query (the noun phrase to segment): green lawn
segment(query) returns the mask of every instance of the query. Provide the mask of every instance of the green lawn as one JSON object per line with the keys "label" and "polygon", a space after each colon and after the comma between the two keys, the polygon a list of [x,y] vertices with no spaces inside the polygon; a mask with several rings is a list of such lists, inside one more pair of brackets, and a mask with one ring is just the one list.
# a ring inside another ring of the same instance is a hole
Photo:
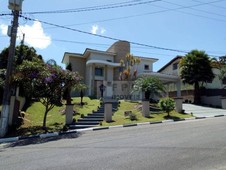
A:
{"label": "green lawn", "polygon": [[[21,135],[31,135],[39,133],[43,133],[42,127],[44,114],[44,106],[39,102],[35,102],[28,108],[25,114],[24,121],[23,125],[14,131],[14,132],[9,134],[10,136]],[[60,107],[55,106],[49,113],[48,112],[46,125],[49,131],[57,131],[62,130],[63,127],[65,123],[65,115],[61,113],[65,110],[65,105],[64,105]],[[83,101],[86,105],[82,106],[79,104],[80,100],[79,96],[78,98],[73,98],[72,104],[73,103],[75,104],[74,109],[76,113],[76,115],[74,115],[74,119],[77,119],[81,117],[81,114],[85,115],[92,112],[93,110],[97,110],[97,108],[99,105],[99,100],[94,99],[94,101],[87,97],[84,97]]]}
{"label": "green lawn", "polygon": [[[144,118],[141,113],[141,104],[136,102],[131,102],[122,100],[119,108],[114,114],[113,118],[113,122],[109,123],[105,122],[106,121],[102,122],[102,126],[106,126],[121,125],[136,123],[143,122],[148,122],[161,121],[166,119],[167,114],[162,112],[158,113],[151,113],[150,118]],[[44,112],[44,107],[40,102],[35,102],[28,108],[25,114],[24,121],[23,125],[11,132],[8,136],[28,135],[32,135],[40,133],[45,133],[42,127]],[[65,115],[61,113],[65,110],[65,105],[59,107],[55,107],[49,112],[47,116],[47,120],[46,124],[49,132],[60,131],[63,127],[65,123]],[[83,101],[85,104],[84,106],[80,106],[79,101],[80,103],[80,97],[77,98],[73,98],[74,108],[76,115],[74,115],[74,119],[80,118],[82,114],[86,115],[97,109],[100,104],[99,100],[95,99],[92,100],[85,96]],[[174,111],[170,114],[172,119],[191,117],[191,115],[183,114],[179,114]],[[123,113],[126,111],[132,111],[136,116],[138,120],[131,121],[128,115],[126,118]]]}
{"label": "green lawn", "polygon": [[[161,112],[151,112],[150,117],[151,118],[146,118],[142,116],[141,109],[141,104],[139,103],[133,103],[126,101],[121,101],[120,107],[119,107],[118,111],[115,112],[112,119],[114,120],[110,123],[104,122],[103,121],[102,126],[105,126],[122,125],[129,124],[143,122],[150,122],[161,121],[167,119],[167,113]],[[170,114],[170,119],[174,119],[185,118],[191,117],[191,115],[185,114],[181,114],[174,111],[173,110]],[[126,111],[132,111],[132,113],[136,115],[137,119],[132,121],[130,120],[129,116],[126,116],[125,118],[124,113]]]}

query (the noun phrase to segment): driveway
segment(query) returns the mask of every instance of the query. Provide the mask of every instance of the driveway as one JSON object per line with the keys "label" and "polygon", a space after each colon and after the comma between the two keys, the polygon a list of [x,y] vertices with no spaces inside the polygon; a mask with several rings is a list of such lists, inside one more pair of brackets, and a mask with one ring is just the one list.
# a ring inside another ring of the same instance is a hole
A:
{"label": "driveway", "polygon": [[200,106],[192,104],[183,104],[183,108],[185,111],[185,113],[194,113],[192,114],[196,117],[212,117],[219,116],[223,115],[226,116],[226,110],[217,108],[213,108],[205,106]]}

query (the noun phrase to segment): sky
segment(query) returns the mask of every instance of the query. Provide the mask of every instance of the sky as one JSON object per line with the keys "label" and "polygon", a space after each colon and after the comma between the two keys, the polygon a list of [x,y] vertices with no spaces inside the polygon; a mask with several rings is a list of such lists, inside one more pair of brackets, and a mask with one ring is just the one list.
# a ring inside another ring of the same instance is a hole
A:
{"label": "sky", "polygon": [[[22,6],[22,12],[19,21],[17,45],[21,42],[23,32],[25,35],[25,44],[35,48],[38,54],[42,55],[44,60],[55,59],[58,65],[65,66],[61,62],[65,52],[78,53],[82,53],[88,48],[106,51],[116,40],[125,40],[131,42],[131,53],[136,56],[144,57],[157,58],[158,60],[153,66],[154,71],[157,71],[172,59],[178,55],[184,55],[194,49],[202,50],[212,57],[218,57],[226,55],[226,0],[128,0],[66,0],[62,1],[52,0],[24,0]],[[6,15],[2,16],[1,14],[11,14],[11,10],[8,8],[8,0],[0,0],[0,51],[9,46],[10,39],[7,35],[7,28],[11,23],[12,15]]]}

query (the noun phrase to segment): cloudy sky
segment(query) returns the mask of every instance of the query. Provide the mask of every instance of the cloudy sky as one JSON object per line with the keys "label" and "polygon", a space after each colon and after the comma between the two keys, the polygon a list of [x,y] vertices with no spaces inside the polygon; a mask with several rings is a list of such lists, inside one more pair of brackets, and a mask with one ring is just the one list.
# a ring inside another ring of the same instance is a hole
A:
{"label": "cloudy sky", "polygon": [[[221,56],[226,54],[226,0],[124,0],[117,0],[113,1],[107,0],[94,0],[90,1],[86,0],[67,0],[63,1],[49,0],[44,1],[28,0],[23,0],[22,17],[19,18],[18,37],[17,45],[22,40],[22,34],[25,34],[25,43],[35,48],[39,54],[43,56],[45,60],[51,59],[55,59],[60,66],[64,52],[84,53],[85,48],[91,48],[99,50],[105,50],[116,41],[110,38],[125,40],[136,43],[131,45],[131,52],[135,55],[160,59],[154,65],[155,72],[177,55],[184,55],[193,49],[205,50],[210,56]],[[9,38],[7,34],[8,25],[10,25],[12,19],[12,15],[1,16],[1,14],[10,14],[11,12],[8,8],[8,1],[0,1],[0,51],[9,45]]]}

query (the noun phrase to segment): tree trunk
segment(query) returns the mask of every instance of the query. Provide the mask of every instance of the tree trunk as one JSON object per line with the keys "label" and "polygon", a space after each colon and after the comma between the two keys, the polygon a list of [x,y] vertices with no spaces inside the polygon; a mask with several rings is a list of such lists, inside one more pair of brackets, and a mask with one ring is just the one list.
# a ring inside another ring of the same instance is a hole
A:
{"label": "tree trunk", "polygon": [[46,109],[44,114],[43,125],[43,129],[46,130],[46,120],[48,112],[48,110]]}
{"label": "tree trunk", "polygon": [[145,99],[148,100],[149,100],[150,96],[150,92],[148,91],[147,91],[143,94],[145,95]]}
{"label": "tree trunk", "polygon": [[194,87],[194,104],[200,104],[201,102],[201,100],[199,92],[199,82],[195,82]]}
{"label": "tree trunk", "polygon": [[83,98],[84,94],[83,96],[83,90],[81,90],[80,93],[80,98],[81,98],[80,103],[81,107],[83,104]]}
{"label": "tree trunk", "polygon": [[71,104],[71,89],[69,88],[67,88],[67,92],[65,93],[67,93],[66,102],[67,104]]}

